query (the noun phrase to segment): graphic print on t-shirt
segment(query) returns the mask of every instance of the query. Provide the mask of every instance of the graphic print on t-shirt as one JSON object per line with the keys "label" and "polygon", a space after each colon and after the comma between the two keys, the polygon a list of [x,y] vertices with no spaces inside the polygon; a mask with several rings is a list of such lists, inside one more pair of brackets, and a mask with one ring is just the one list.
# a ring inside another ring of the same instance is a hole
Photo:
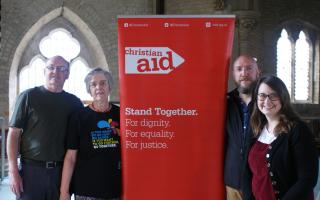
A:
{"label": "graphic print on t-shirt", "polygon": [[97,130],[91,131],[91,135],[92,143],[94,149],[110,148],[114,148],[118,146],[116,145],[119,145],[119,141],[116,136],[118,136],[119,131],[116,127],[118,126],[118,122],[113,121],[112,119],[108,119],[108,121],[102,120],[98,121],[97,124]]}

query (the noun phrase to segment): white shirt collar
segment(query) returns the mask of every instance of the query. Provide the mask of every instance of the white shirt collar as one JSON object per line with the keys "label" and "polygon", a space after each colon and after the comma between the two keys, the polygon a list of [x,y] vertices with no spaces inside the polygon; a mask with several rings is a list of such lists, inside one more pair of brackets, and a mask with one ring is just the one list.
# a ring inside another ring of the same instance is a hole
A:
{"label": "white shirt collar", "polygon": [[263,128],[259,137],[258,140],[259,141],[266,144],[270,144],[277,138],[273,133],[269,133],[269,132],[266,127],[265,125],[264,128]]}

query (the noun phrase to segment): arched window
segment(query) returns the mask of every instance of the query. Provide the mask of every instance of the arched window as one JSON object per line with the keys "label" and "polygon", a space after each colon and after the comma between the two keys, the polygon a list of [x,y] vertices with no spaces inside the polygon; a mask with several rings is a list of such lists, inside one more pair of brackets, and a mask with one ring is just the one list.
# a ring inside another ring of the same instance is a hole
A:
{"label": "arched window", "polygon": [[64,89],[66,91],[74,94],[84,101],[87,101],[91,99],[89,94],[86,92],[86,88],[84,82],[84,76],[88,73],[90,69],[85,59],[81,58],[79,55],[81,48],[79,43],[76,39],[72,37],[71,33],[66,30],[67,29],[59,28],[51,31],[47,36],[43,37],[38,46],[40,51],[40,55],[33,57],[28,65],[22,68],[19,74],[19,93],[26,89],[41,85],[44,83],[44,73],[45,59],[56,55],[60,55],[70,62],[70,74],[69,79],[65,82]]}
{"label": "arched window", "polygon": [[277,75],[286,85],[288,89],[290,94],[291,94],[291,87],[292,79],[291,81],[292,65],[292,53],[291,42],[285,29],[283,29],[277,43]]}
{"label": "arched window", "polygon": [[44,72],[43,68],[45,64],[44,58],[43,60],[41,57],[42,56],[36,56],[29,62],[31,63],[23,68],[22,69],[19,75],[19,86],[20,92],[32,87],[39,86],[43,84],[44,82]]}
{"label": "arched window", "polygon": [[70,65],[70,74],[69,79],[67,79],[64,86],[64,90],[70,93],[73,93],[84,101],[90,100],[91,98],[89,94],[88,94],[86,90],[86,86],[84,80],[85,76],[89,73],[90,69],[87,66],[86,61],[81,58],[77,58],[71,62]]}
{"label": "arched window", "polygon": [[78,41],[74,38],[72,36],[67,30],[60,28],[59,28],[50,32],[48,36],[44,37],[40,42],[39,47],[40,51],[44,56],[48,58],[57,55],[62,55],[66,60],[70,61],[70,60],[75,58],[79,55],[80,51],[80,45]]}
{"label": "arched window", "polygon": [[291,96],[292,101],[297,102],[305,103],[306,102],[312,103],[312,89],[310,89],[312,86],[312,80],[311,76],[312,70],[312,59],[309,52],[313,51],[308,38],[304,31],[300,30],[298,36],[295,40],[290,37],[290,33],[288,33],[286,29],[282,29],[281,34],[277,42],[277,76],[283,80],[287,87]]}
{"label": "arched window", "polygon": [[309,57],[310,46],[307,40],[306,36],[303,31],[301,31],[295,45],[295,80],[295,99],[298,100],[307,101],[309,98],[309,90],[310,64],[310,55]]}

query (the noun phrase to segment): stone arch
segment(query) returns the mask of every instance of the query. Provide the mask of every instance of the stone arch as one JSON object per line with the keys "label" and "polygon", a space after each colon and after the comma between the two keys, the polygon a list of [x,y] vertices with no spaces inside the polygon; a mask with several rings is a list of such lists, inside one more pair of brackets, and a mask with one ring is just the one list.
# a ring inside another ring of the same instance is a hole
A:
{"label": "stone arch", "polygon": [[[272,58],[271,62],[272,66],[277,66],[277,59],[276,61],[277,54],[276,45],[278,40],[281,35],[282,28],[287,30],[290,40],[294,43],[298,39],[300,31],[303,31],[306,35],[313,49],[312,53],[310,53],[312,66],[311,67],[311,75],[310,77],[312,80],[309,87],[311,91],[312,95],[311,94],[309,103],[318,104],[320,101],[320,89],[319,85],[320,81],[320,76],[318,72],[320,69],[319,65],[320,61],[320,28],[316,25],[304,19],[294,17],[294,18],[281,21],[279,23],[272,31],[270,39],[270,43],[274,48],[272,52]],[[276,74],[276,67],[272,73]]]}
{"label": "stone arch", "polygon": [[299,19],[289,19],[291,20],[286,20],[280,23],[276,26],[274,30],[275,34],[275,38],[277,38],[280,36],[281,32],[282,29],[284,28],[290,33],[294,40],[296,40],[298,37],[299,31],[302,30],[312,39],[318,34],[320,33],[320,29],[315,25],[307,21]]}
{"label": "stone arch", "polygon": [[75,13],[66,7],[60,7],[53,10],[40,18],[26,33],[23,37],[16,49],[13,58],[10,68],[9,77],[9,116],[11,116],[14,106],[15,100],[17,96],[18,90],[18,72],[21,61],[24,53],[27,48],[28,44],[32,41],[33,38],[41,29],[54,20],[61,17],[70,23],[76,28],[78,32],[82,34],[85,43],[92,53],[91,64],[94,66],[104,66],[108,71],[109,69],[108,64],[104,52],[100,43],[96,36],[86,23]]}

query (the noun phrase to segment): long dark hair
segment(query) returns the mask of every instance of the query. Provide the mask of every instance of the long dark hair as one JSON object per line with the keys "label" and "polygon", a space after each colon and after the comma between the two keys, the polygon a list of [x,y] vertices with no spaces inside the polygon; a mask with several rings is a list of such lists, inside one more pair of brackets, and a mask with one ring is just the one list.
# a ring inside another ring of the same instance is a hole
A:
{"label": "long dark hair", "polygon": [[267,85],[278,94],[281,105],[281,109],[279,110],[280,118],[278,125],[275,127],[274,132],[278,134],[285,133],[289,132],[296,122],[300,120],[300,119],[293,109],[292,106],[289,93],[285,85],[282,80],[275,76],[271,75],[263,76],[258,80],[252,96],[253,106],[253,112],[250,121],[253,133],[257,137],[267,122],[265,115],[259,110],[257,103],[257,99],[259,87],[263,83]]}

